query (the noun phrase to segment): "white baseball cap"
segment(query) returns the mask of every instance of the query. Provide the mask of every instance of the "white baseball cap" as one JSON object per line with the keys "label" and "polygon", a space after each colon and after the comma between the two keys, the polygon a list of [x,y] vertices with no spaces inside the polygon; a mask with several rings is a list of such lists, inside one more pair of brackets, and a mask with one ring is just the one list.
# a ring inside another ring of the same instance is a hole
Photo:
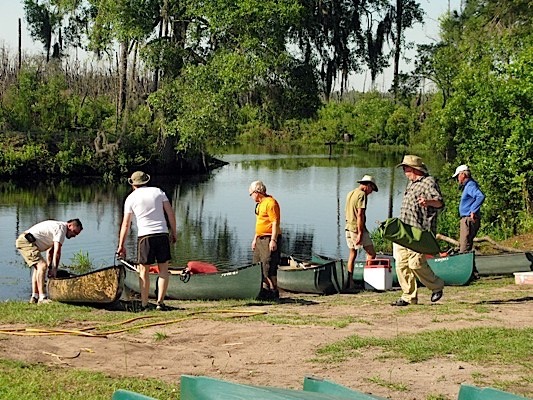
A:
{"label": "white baseball cap", "polygon": [[464,165],[459,165],[456,169],[454,175],[453,173],[452,178],[454,178],[458,176],[461,172],[469,171],[469,167],[468,166],[463,164]]}

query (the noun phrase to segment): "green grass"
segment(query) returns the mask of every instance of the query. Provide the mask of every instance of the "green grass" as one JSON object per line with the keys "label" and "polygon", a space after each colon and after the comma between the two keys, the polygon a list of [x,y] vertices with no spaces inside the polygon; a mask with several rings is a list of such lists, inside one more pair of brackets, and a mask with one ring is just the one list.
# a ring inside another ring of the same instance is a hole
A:
{"label": "green grass", "polygon": [[400,392],[404,392],[409,390],[408,386],[404,384],[387,381],[379,377],[372,377],[367,379],[369,380],[369,381],[383,387],[389,388],[388,389]]}
{"label": "green grass", "polygon": [[317,351],[319,357],[316,361],[329,362],[336,362],[341,361],[365,349],[373,347],[378,347],[391,357],[404,357],[410,362],[416,363],[439,357],[452,356],[457,360],[481,364],[492,363],[500,363],[506,365],[521,365],[525,368],[533,368],[533,362],[531,355],[533,351],[533,328],[514,329],[500,328],[469,328],[467,329],[451,330],[445,329],[428,332],[423,332],[415,335],[403,336],[388,339],[364,338],[355,335],[338,342],[324,346]]}
{"label": "green grass", "polygon": [[125,389],[136,392],[162,400],[179,399],[179,386],[170,384],[154,379],[126,377],[113,377],[103,374],[57,367],[52,368],[36,364],[30,364],[0,359],[0,399],[9,399],[39,400],[43,399],[54,400],[110,400],[114,391],[118,389]]}

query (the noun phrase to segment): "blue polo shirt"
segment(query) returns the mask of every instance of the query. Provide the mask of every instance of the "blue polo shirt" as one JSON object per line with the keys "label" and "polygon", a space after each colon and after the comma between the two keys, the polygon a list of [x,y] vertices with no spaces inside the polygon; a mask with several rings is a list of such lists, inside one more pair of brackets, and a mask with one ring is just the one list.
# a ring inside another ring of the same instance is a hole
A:
{"label": "blue polo shirt", "polygon": [[480,212],[480,208],[483,203],[485,199],[485,195],[480,189],[478,183],[474,179],[470,178],[464,185],[462,188],[462,193],[459,206],[459,212],[461,217],[466,217],[473,213],[479,216]]}

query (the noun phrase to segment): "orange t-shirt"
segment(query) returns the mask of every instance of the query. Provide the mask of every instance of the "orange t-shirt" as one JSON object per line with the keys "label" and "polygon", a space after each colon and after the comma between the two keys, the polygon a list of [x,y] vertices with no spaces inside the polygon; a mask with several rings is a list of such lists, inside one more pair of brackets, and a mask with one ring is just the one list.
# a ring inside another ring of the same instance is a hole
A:
{"label": "orange t-shirt", "polygon": [[[272,235],[273,221],[278,221],[278,225],[280,225],[280,208],[278,203],[273,197],[269,196],[270,197],[264,197],[260,202],[256,204],[256,234],[259,236]],[[281,230],[280,228],[278,234],[281,234]]]}

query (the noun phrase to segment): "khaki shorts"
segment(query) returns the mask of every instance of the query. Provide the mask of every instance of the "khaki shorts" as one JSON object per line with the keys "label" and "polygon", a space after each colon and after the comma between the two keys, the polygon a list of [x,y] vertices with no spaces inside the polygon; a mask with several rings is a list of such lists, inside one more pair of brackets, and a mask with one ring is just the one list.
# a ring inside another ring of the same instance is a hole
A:
{"label": "khaki shorts", "polygon": [[36,245],[34,243],[30,243],[25,237],[22,233],[16,240],[16,247],[29,267],[32,267],[39,263],[39,261],[45,261]]}
{"label": "khaki shorts", "polygon": [[369,232],[365,230],[362,235],[362,239],[360,244],[356,246],[357,234],[358,233],[346,230],[345,233],[346,237],[346,241],[348,248],[353,249],[358,249],[367,247],[373,245]]}

